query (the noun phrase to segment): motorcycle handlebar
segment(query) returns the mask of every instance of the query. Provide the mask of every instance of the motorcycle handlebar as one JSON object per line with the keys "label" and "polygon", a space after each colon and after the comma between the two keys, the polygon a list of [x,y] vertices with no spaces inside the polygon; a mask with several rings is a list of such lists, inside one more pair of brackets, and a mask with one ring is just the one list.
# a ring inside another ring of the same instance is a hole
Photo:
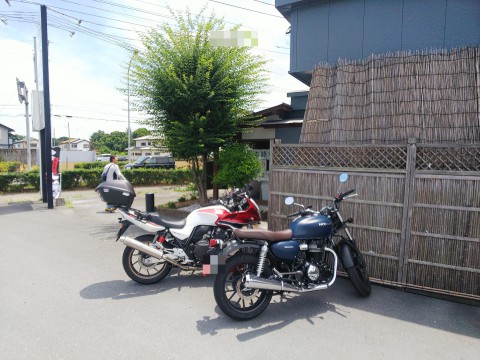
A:
{"label": "motorcycle handlebar", "polygon": [[304,216],[308,214],[314,212],[311,210],[312,206],[311,205],[307,207],[306,208],[299,211],[298,212],[287,215],[287,219],[288,218],[296,216]]}
{"label": "motorcycle handlebar", "polygon": [[354,189],[353,189],[343,193],[339,193],[335,198],[335,203],[337,203],[343,200],[348,197],[356,196],[358,194],[354,194],[356,190]]}
{"label": "motorcycle handlebar", "polygon": [[342,194],[342,197],[345,197],[355,192],[355,189],[351,189],[353,190],[347,191],[347,192]]}

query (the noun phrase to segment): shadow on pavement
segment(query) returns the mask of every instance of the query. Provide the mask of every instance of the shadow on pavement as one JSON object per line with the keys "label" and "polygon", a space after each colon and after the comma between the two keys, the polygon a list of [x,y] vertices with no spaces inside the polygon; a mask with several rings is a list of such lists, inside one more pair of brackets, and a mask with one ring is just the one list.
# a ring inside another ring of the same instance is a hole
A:
{"label": "shadow on pavement", "polygon": [[203,335],[215,335],[222,329],[228,329],[235,328],[249,330],[236,336],[239,341],[246,341],[287,326],[295,321],[303,319],[313,324],[313,319],[323,319],[322,314],[332,312],[342,317],[349,317],[349,309],[355,309],[424,326],[455,333],[475,338],[480,338],[480,307],[456,303],[378,286],[372,286],[372,295],[368,298],[359,297],[347,279],[338,279],[333,287],[327,290],[303,294],[286,295],[282,298],[278,295],[273,296],[271,303],[264,313],[258,317],[245,322],[235,321],[224,315],[218,307],[214,310],[220,315],[216,318],[206,317],[197,321],[197,329]]}
{"label": "shadow on pavement", "polygon": [[200,272],[192,274],[185,272],[178,272],[172,269],[172,273],[168,277],[156,284],[146,285],[137,283],[132,280],[125,281],[121,280],[117,280],[97,283],[91,285],[85,288],[80,291],[80,296],[85,299],[91,300],[96,299],[106,299],[110,298],[114,300],[119,300],[137,297],[153,295],[168,291],[176,290],[180,292],[184,289],[202,287],[212,287],[213,277],[203,277]]}
{"label": "shadow on pavement", "polygon": [[31,201],[27,201],[25,202],[20,202],[8,203],[8,205],[4,205],[0,206],[0,215],[8,215],[20,212],[29,211],[33,211],[34,209],[32,205],[34,203]]}

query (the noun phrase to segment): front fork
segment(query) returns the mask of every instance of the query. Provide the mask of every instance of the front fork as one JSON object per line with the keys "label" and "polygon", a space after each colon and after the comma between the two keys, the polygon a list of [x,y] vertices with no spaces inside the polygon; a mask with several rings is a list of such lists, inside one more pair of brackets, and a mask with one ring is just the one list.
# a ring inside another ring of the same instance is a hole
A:
{"label": "front fork", "polygon": [[341,223],[344,224],[345,227],[344,228],[345,231],[349,240],[355,243],[355,242],[348,228],[344,222],[344,221],[339,211],[337,209],[337,216]]}

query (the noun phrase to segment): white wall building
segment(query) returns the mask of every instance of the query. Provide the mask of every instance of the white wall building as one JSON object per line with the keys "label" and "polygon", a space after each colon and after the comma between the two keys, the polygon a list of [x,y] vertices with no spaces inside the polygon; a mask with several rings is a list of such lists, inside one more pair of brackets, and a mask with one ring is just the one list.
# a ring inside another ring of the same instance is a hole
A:
{"label": "white wall building", "polygon": [[135,146],[130,148],[132,159],[132,161],[137,159],[143,156],[150,156],[154,155],[169,156],[168,150],[162,145],[162,139],[151,135],[140,137],[134,139],[135,143]]}
{"label": "white wall building", "polygon": [[[27,149],[27,141],[28,140],[24,139],[13,143],[13,148],[16,149]],[[30,149],[38,149],[40,148],[40,144],[39,140],[36,139],[31,137],[30,140]]]}
{"label": "white wall building", "polygon": [[78,139],[71,139],[63,141],[59,144],[59,147],[64,150],[77,151],[90,151],[90,142],[87,140],[76,138]]}

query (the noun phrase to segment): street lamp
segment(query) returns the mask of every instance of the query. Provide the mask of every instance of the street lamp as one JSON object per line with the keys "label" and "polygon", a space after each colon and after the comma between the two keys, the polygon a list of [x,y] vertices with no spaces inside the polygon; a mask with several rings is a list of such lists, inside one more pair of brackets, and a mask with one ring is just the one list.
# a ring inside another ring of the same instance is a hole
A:
{"label": "street lamp", "polygon": [[28,104],[29,106],[28,95],[28,90],[25,83],[26,82],[20,81],[16,77],[17,85],[18,96],[20,103],[25,103],[26,130],[27,144],[27,168],[29,172],[31,169],[31,157],[30,140],[29,117],[29,111]]}
{"label": "street lamp", "polygon": [[135,49],[133,52],[128,65],[127,76],[127,103],[128,123],[128,128],[127,132],[128,136],[128,142],[127,146],[128,152],[128,162],[131,162],[131,135],[130,114],[130,85],[129,87],[130,80],[129,82],[130,76],[130,69],[133,58],[138,54],[138,50]]}

